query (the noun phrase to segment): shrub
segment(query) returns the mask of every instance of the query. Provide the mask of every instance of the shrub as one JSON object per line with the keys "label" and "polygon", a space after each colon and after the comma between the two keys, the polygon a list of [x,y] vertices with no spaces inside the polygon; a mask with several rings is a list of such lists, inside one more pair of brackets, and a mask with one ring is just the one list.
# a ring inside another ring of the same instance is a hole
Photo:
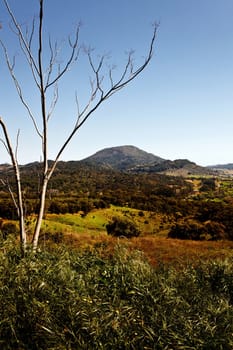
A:
{"label": "shrub", "polygon": [[16,219],[18,215],[17,216],[17,211],[15,206],[12,200],[5,199],[0,201],[0,217],[7,219],[12,220]]}
{"label": "shrub", "polygon": [[63,350],[86,349],[99,350],[176,349],[200,350],[204,349],[219,350],[232,350],[233,346],[233,265],[232,260],[203,263],[196,268],[192,267],[181,268],[177,270],[163,266],[152,268],[138,251],[131,253],[119,245],[111,258],[104,258],[96,251],[70,251],[58,246],[54,250],[42,251],[36,255],[20,257],[19,251],[15,248],[15,242],[6,240],[1,242],[0,257],[0,349],[5,350]]}
{"label": "shrub", "polygon": [[209,235],[210,235],[211,239],[212,240],[216,240],[227,239],[228,237],[227,233],[226,235],[226,230],[224,225],[222,223],[216,222],[210,220],[206,222],[205,221],[204,226],[205,228]]}
{"label": "shrub", "polygon": [[168,237],[171,238],[183,239],[198,240],[218,240],[228,238],[228,236],[225,231],[225,227],[223,224],[209,220],[203,223],[197,221],[192,219],[188,219],[186,220],[182,220],[178,221],[175,225],[173,225],[169,232]]}
{"label": "shrub", "polygon": [[51,213],[59,214],[63,213],[64,214],[68,212],[68,207],[67,203],[66,203],[59,201],[52,201],[49,206],[48,211]]}
{"label": "shrub", "polygon": [[205,178],[207,179],[202,179],[202,185],[199,190],[202,192],[206,192],[213,191],[216,189],[216,185],[215,180],[214,178]]}
{"label": "shrub", "polygon": [[204,236],[206,232],[204,226],[196,221],[191,219],[186,219],[188,220],[178,222],[174,225],[172,227],[168,235],[169,238],[186,239],[199,240]]}
{"label": "shrub", "polygon": [[17,224],[13,222],[2,222],[0,226],[0,227],[2,234],[3,238],[6,239],[9,234],[13,234],[14,235],[18,233],[19,231]]}
{"label": "shrub", "polygon": [[60,231],[56,232],[57,231],[53,232],[49,232],[47,231],[43,232],[43,230],[40,236],[40,240],[43,242],[44,241],[50,241],[54,243],[62,243],[64,238],[64,234]]}
{"label": "shrub", "polygon": [[127,218],[124,218],[114,217],[111,222],[106,225],[106,227],[107,233],[113,236],[118,237],[127,237],[125,238],[137,237],[140,235],[140,231],[135,223]]}

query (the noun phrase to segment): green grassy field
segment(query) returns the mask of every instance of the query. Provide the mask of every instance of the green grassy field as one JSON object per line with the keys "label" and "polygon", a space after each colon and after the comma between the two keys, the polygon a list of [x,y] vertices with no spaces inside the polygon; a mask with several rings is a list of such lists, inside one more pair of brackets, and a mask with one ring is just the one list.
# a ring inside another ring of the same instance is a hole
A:
{"label": "green grassy field", "polygon": [[[152,265],[156,265],[162,262],[170,265],[174,265],[196,263],[201,260],[205,261],[219,259],[232,258],[233,254],[233,241],[200,241],[169,239],[167,237],[168,229],[171,224],[166,216],[158,214],[121,207],[110,206],[111,208],[95,210],[89,213],[84,217],[80,214],[62,214],[58,215],[52,214],[47,214],[43,227],[44,232],[46,232],[48,240],[43,240],[43,234],[40,242],[41,246],[48,246],[50,243],[50,237],[56,237],[61,233],[60,243],[64,243],[72,249],[97,249],[105,255],[111,256],[115,246],[120,242],[129,250],[137,250],[141,251]],[[116,238],[108,235],[106,231],[106,224],[115,216],[132,219],[139,226],[142,233],[139,237],[128,239]]]}
{"label": "green grassy field", "polygon": [[[43,227],[38,253],[22,257],[16,236],[10,234],[6,237],[0,236],[0,349],[7,350],[120,350],[155,350],[233,350],[233,241],[199,241],[168,239],[167,232],[170,224],[167,217],[153,213],[121,207],[112,206],[107,209],[95,210],[84,216],[80,214],[47,214]],[[143,232],[140,236],[129,239],[112,237],[106,233],[106,224],[115,216],[133,219]]]}
{"label": "green grassy field", "polygon": [[146,211],[142,211],[125,207],[121,207],[111,206],[110,208],[104,209],[100,209],[92,211],[83,217],[80,213],[76,214],[64,214],[60,215],[52,214],[47,214],[44,223],[44,228],[52,232],[61,230],[62,232],[69,233],[92,233],[90,234],[106,233],[106,225],[112,218],[116,216],[122,218],[126,217],[132,219],[139,227],[143,235],[158,234],[162,235],[166,234],[169,224],[164,216]]}

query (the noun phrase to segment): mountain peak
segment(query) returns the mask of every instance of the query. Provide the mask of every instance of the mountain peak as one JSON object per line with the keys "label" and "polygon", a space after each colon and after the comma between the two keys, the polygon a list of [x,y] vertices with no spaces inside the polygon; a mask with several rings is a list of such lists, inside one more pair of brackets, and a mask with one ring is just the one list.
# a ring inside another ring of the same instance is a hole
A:
{"label": "mountain peak", "polygon": [[99,151],[93,155],[83,160],[90,162],[95,162],[96,164],[100,164],[106,167],[114,169],[123,170],[127,170],[133,167],[140,165],[148,165],[154,163],[160,163],[164,161],[164,159],[142,150],[134,146],[130,145],[123,146],[119,146],[107,148]]}

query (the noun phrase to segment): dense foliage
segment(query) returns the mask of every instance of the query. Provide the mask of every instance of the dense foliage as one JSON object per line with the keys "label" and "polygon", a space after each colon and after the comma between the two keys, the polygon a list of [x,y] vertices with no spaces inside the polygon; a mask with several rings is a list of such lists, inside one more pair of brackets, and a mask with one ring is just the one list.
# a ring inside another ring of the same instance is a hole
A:
{"label": "dense foliage", "polygon": [[112,258],[105,258],[101,251],[68,251],[60,246],[53,250],[38,252],[37,256],[20,257],[20,252],[16,250],[14,240],[10,238],[1,242],[0,257],[0,317],[0,347],[4,350],[27,350],[116,349],[194,349],[229,350],[233,348],[233,262],[229,261],[206,263],[199,266],[176,269],[161,266],[153,269],[139,252],[130,253],[122,247],[117,248]]}
{"label": "dense foliage", "polygon": [[[153,173],[129,173],[116,171],[81,162],[60,162],[54,176],[51,180],[48,191],[46,203],[46,213],[64,214],[82,212],[83,217],[93,209],[106,208],[111,205],[122,206],[162,214],[170,223],[171,229],[169,236],[174,238],[202,240],[233,239],[233,203],[232,198],[233,192],[231,179],[217,179],[213,177],[193,178],[186,178],[161,175]],[[38,185],[40,181],[38,174],[39,163],[33,163],[21,168],[25,199],[25,215],[30,215],[38,211]],[[8,186],[3,187],[3,183],[10,184],[14,192],[13,174],[11,168],[7,167],[0,175],[4,180],[0,185],[0,218],[17,219],[17,213],[8,190]]]}
{"label": "dense foliage", "polygon": [[118,237],[123,237],[128,238],[137,237],[140,235],[140,231],[136,224],[133,220],[129,220],[128,218],[124,218],[114,217],[106,226],[107,233],[113,236]]}
{"label": "dense foliage", "polygon": [[[179,199],[191,192],[192,186],[183,179],[163,176],[156,174],[129,174],[101,168],[77,162],[60,162],[49,185],[46,208],[47,212],[54,213],[76,212],[80,210],[87,212],[94,208],[101,208],[109,206],[110,204],[122,206],[128,205],[130,207],[145,210],[151,210],[158,211],[165,210],[170,211],[174,204],[168,200],[175,197]],[[41,180],[37,177],[39,164],[37,163],[22,169],[22,179],[25,196],[27,199],[25,211],[28,215],[37,210],[38,184]],[[16,216],[12,200],[8,192],[8,188],[0,184],[1,195],[0,202],[0,217],[4,217],[11,218]],[[13,173],[9,170],[0,175],[6,179],[6,183],[10,182],[14,191]]]}
{"label": "dense foliage", "polygon": [[196,240],[219,240],[228,238],[225,232],[225,228],[223,224],[213,221],[208,221],[201,223],[195,220],[191,219],[184,220],[179,220],[176,224],[172,226],[168,235],[169,238],[187,239]]}

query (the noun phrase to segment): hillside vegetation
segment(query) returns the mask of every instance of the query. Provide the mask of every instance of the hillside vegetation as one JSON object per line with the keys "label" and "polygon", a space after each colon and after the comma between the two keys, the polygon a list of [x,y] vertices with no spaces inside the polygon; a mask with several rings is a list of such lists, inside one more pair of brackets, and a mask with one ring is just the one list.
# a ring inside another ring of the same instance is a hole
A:
{"label": "hillside vegetation", "polygon": [[161,265],[153,268],[139,251],[131,252],[123,246],[117,246],[111,256],[106,257],[98,250],[68,250],[60,245],[41,250],[37,255],[22,258],[12,237],[0,241],[0,312],[1,316],[0,329],[0,349],[28,350],[107,349],[183,349],[192,350],[203,349],[230,350],[233,346],[233,270],[232,259],[228,260],[203,263],[199,266],[188,266],[177,269]]}
{"label": "hillside vegetation", "polygon": [[[0,201],[0,316],[0,348],[4,350],[74,350],[78,349],[127,350],[147,349],[176,350],[231,350],[233,346],[233,265],[232,255],[233,243],[233,189],[231,179],[205,175],[185,178],[144,172],[121,172],[84,162],[60,162],[50,185],[38,251],[35,255],[28,252],[23,258],[18,243],[15,209],[6,187],[2,186]],[[38,173],[39,163],[33,163],[21,168],[26,201],[27,229],[30,235],[37,209]],[[11,168],[3,166],[1,176],[14,188]]]}
{"label": "hillside vegetation", "polygon": [[105,167],[111,168],[119,171],[128,170],[135,167],[141,166],[145,166],[156,163],[160,163],[165,160],[150,153],[144,151],[134,146],[119,146],[117,147],[113,147],[104,149],[85,159],[86,162],[93,164],[101,165]]}
{"label": "hillside vegetation", "polygon": [[[209,176],[184,177],[170,176],[154,173],[135,173],[121,172],[81,162],[60,162],[49,187],[46,204],[46,214],[74,214],[82,212],[84,216],[94,210],[108,208],[112,205],[148,212],[147,218],[148,224],[144,232],[159,234],[158,223],[162,225],[159,230],[164,231],[163,223],[166,222],[170,225],[168,234],[170,238],[201,240],[210,240],[233,239],[233,219],[232,182],[231,178],[225,178]],[[28,218],[38,211],[38,173],[39,163],[33,163],[21,168],[25,199],[25,211]],[[16,219],[17,213],[8,190],[8,185],[4,187],[1,183],[0,216],[4,219]],[[11,184],[12,191],[14,191],[12,168],[6,167],[1,174],[7,184]],[[162,223],[153,219],[156,215],[164,218]]]}
{"label": "hillside vegetation", "polygon": [[[132,146],[124,146],[107,149],[99,152],[84,161],[59,162],[58,166],[50,182],[47,195],[45,217],[50,220],[50,232],[51,230],[51,216],[61,214],[67,217],[74,214],[70,221],[79,220],[79,225],[71,224],[73,233],[82,231],[81,226],[85,227],[86,233],[96,231],[100,233],[106,231],[106,225],[112,225],[111,220],[115,220],[115,226],[127,227],[131,226],[131,230],[137,232],[140,236],[153,235],[185,240],[189,239],[199,241],[233,240],[233,222],[232,179],[211,174],[203,168],[187,160],[167,161]],[[25,211],[29,224],[29,229],[32,228],[33,217],[38,212],[38,191],[40,180],[38,176],[41,163],[32,163],[21,167],[22,182],[25,199]],[[16,191],[12,167],[3,164],[0,170],[2,180],[0,191],[0,218],[0,230],[9,232],[9,224],[6,228],[5,220],[13,220],[18,217],[9,190]],[[188,171],[201,169],[199,175],[177,176],[170,176],[151,171],[154,167],[164,167],[169,171]],[[120,218],[114,218],[111,212],[113,206],[125,208],[124,216],[129,222],[119,222]],[[67,232],[67,228],[60,221],[60,217],[56,217],[53,225],[60,234]],[[96,218],[90,228],[86,219],[88,213]],[[120,171],[122,163],[135,165],[126,171]],[[106,208],[106,216],[98,221],[97,219]],[[141,217],[137,214],[135,210],[141,211]],[[150,171],[145,164],[150,164]],[[48,231],[45,224],[43,231]],[[128,236],[134,236],[131,231]],[[156,158],[158,163],[153,164]],[[122,234],[118,229],[118,235]]]}

